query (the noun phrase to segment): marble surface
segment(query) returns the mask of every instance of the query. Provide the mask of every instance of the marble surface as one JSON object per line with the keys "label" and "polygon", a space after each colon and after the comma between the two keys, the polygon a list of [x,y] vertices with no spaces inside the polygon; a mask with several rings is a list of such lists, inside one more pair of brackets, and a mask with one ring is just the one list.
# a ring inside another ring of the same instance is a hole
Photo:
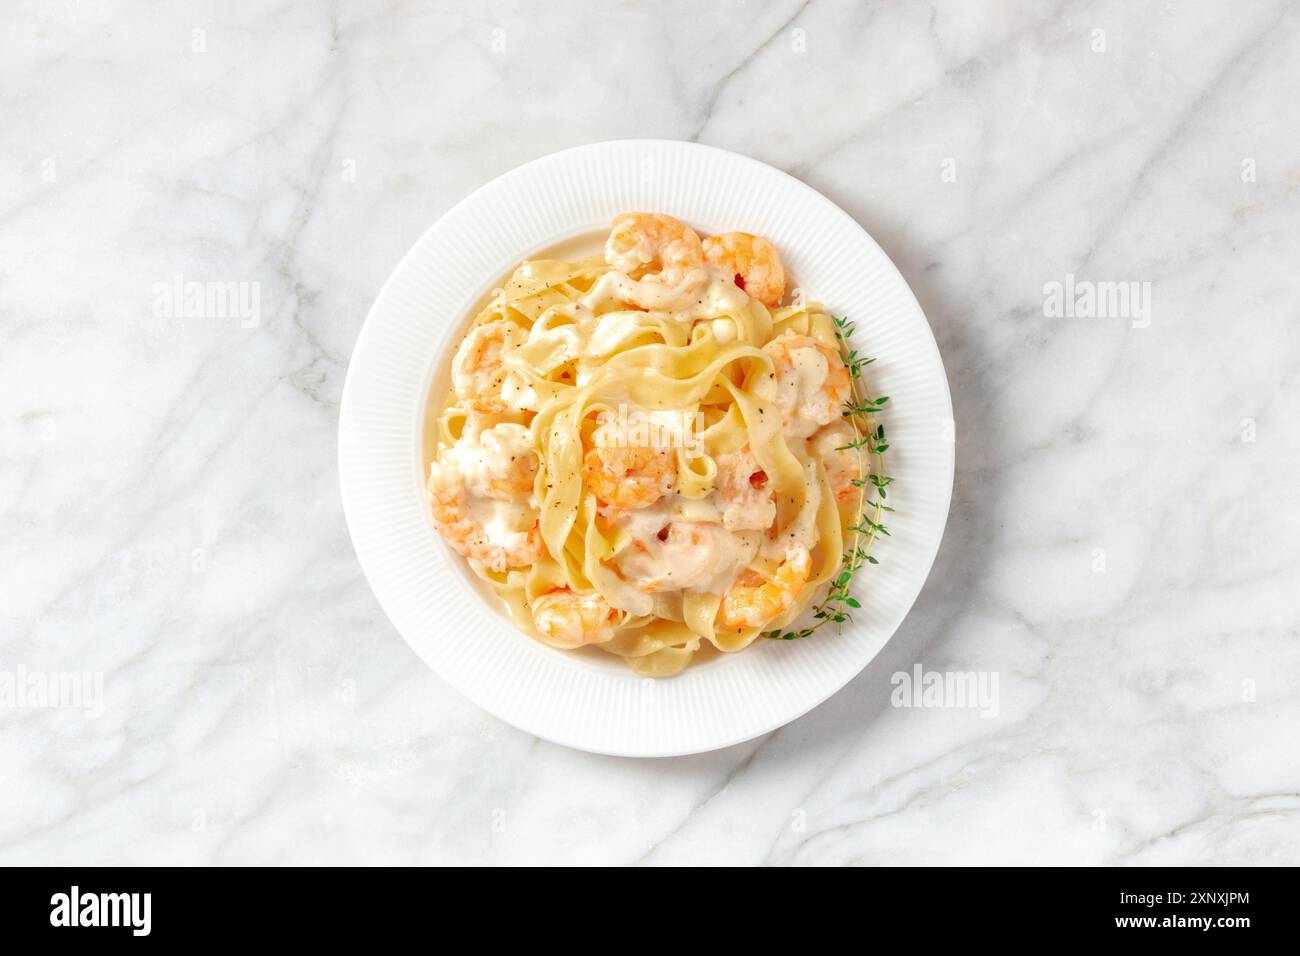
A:
{"label": "marble surface", "polygon": [[[0,157],[0,603],[0,830],[0,863],[1236,863],[1300,863],[1300,543],[1300,242],[1300,10],[1295,3],[751,3],[193,3],[17,4],[0,35],[4,112]],[[334,433],[348,357],[370,302],[399,257],[442,212],[489,178],[557,148],[623,136],[693,139],[752,155],[803,178],[858,218],[896,261],[929,315],[948,367],[959,434],[953,511],[937,565],[912,614],[879,659],[829,702],[782,730],[728,750],[683,759],[634,761],[576,753],[529,737],[476,709],[424,668],[388,623],[360,574],[338,504]],[[924,671],[997,675],[997,709],[893,706],[894,674]],[[1147,314],[1051,317],[1044,288],[1067,278],[1150,290]],[[167,296],[183,282],[234,283],[246,299],[197,318]],[[90,674],[61,688],[53,708],[15,686]]]}

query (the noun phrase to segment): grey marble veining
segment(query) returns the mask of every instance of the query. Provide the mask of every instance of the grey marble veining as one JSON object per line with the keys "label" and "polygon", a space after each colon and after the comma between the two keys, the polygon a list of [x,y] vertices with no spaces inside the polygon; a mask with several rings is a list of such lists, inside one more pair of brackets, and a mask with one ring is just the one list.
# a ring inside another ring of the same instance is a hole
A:
{"label": "grey marble veining", "polygon": [[[20,5],[0,34],[0,456],[0,676],[94,674],[82,706],[42,707],[13,696],[0,709],[0,863],[472,862],[741,863],[1300,863],[1300,269],[1300,6],[1294,3],[745,3]],[[359,573],[340,511],[334,458],[338,403],[350,351],[370,302],[399,257],[442,212],[492,176],[561,147],[621,137],[690,138],[751,155],[798,175],[856,216],[898,264],[930,317],[949,372],[959,436],[953,509],[938,563],[912,614],[879,658],[836,697],[787,728],[735,748],[681,760],[633,761],[582,754],[530,738],[477,710],[425,669],[391,628]],[[893,707],[893,674],[924,669],[998,675],[998,709]],[[1149,289],[1149,316],[1049,317],[1044,289],[1067,279]],[[220,317],[192,317],[159,288],[188,280],[235,285],[258,296]]]}

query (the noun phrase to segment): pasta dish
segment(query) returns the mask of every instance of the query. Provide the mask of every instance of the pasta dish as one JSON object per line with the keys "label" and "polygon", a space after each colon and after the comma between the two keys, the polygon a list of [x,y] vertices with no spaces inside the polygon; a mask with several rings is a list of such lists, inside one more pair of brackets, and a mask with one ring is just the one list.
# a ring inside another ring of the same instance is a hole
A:
{"label": "pasta dish", "polygon": [[857,602],[848,596],[847,577],[869,557],[861,541],[881,529],[866,490],[884,495],[885,478],[871,467],[886,446],[873,417],[886,399],[865,399],[860,361],[847,343],[847,324],[797,295],[786,305],[786,273],[776,250],[766,238],[738,232],[704,238],[667,214],[631,213],[615,217],[602,257],[523,262],[477,317],[451,362],[451,387],[439,409],[427,483],[432,518],[441,535],[502,598],[520,629],[556,649],[592,646],[618,656],[643,676],[667,676],[681,671],[705,643],[725,652],[740,651],[761,636],[802,637],[812,629],[786,631],[803,615],[839,622]]}

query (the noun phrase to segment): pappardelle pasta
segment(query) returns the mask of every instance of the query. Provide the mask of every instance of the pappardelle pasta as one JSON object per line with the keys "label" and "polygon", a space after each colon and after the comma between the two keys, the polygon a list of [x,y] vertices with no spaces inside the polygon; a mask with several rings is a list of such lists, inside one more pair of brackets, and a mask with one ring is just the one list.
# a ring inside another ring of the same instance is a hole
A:
{"label": "pappardelle pasta", "polygon": [[451,387],[437,420],[437,447],[429,465],[428,494],[434,522],[443,537],[504,600],[519,628],[556,649],[592,646],[618,656],[643,676],[669,676],[684,668],[705,642],[730,653],[790,624],[828,587],[836,589],[870,474],[870,451],[856,416],[858,367],[845,359],[836,320],[814,303],[785,304],[786,271],[771,241],[742,232],[701,239],[690,227],[664,214],[628,213],[614,219],[603,257],[523,262],[478,316],[452,359]]}

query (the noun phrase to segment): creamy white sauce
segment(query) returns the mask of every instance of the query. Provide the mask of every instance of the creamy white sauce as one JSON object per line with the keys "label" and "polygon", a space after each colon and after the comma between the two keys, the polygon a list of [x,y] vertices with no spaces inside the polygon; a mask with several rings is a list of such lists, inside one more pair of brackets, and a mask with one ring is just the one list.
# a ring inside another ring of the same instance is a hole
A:
{"label": "creamy white sauce", "polygon": [[459,473],[463,479],[466,488],[472,496],[485,496],[490,469],[482,446],[463,437],[444,452],[444,460]]}
{"label": "creamy white sauce", "polygon": [[724,318],[719,318],[712,321],[710,326],[714,339],[720,344],[727,344],[735,340],[738,336],[735,320]]}
{"label": "creamy white sauce", "polygon": [[512,550],[524,547],[528,535],[537,520],[537,513],[525,503],[470,496],[469,501],[470,516],[483,530],[485,536],[490,543]]}
{"label": "creamy white sauce", "polygon": [[722,593],[729,587],[739,570],[750,563],[755,556],[761,535],[757,532],[733,533],[714,523],[680,521],[669,524],[665,540],[659,540],[658,534],[638,541],[619,555],[617,566],[622,576],[640,590]]}
{"label": "creamy white sauce", "polygon": [[724,527],[730,530],[765,530],[774,523],[776,516],[776,506],[771,490],[751,489],[749,492],[728,500],[723,498],[720,491],[711,492],[710,497],[716,496]]}
{"label": "creamy white sauce", "polygon": [[579,302],[582,308],[594,314],[612,305],[628,303],[647,310],[668,313],[675,321],[690,322],[711,317],[721,312],[739,310],[747,304],[749,297],[735,285],[731,277],[714,268],[701,268],[689,272],[679,285],[671,286],[655,281],[653,276],[637,281],[621,271],[606,272]]}
{"label": "creamy white sauce", "polygon": [[502,383],[501,397],[508,406],[522,410],[535,411],[538,407],[538,397],[536,391],[527,381],[524,377],[510,370],[506,375]]}
{"label": "creamy white sauce", "polygon": [[643,509],[619,509],[608,512],[609,520],[634,540],[644,543],[655,538],[660,531],[675,521],[716,523],[720,521],[720,514],[715,504],[708,497],[701,499],[688,499],[671,493],[659,499],[655,504]]}
{"label": "creamy white sauce", "polygon": [[816,348],[798,348],[789,352],[791,365],[782,368],[778,376],[778,404],[789,413],[785,430],[786,436],[805,439],[833,418],[837,410],[828,400],[823,389],[830,371],[826,357]]}
{"label": "creamy white sauce", "polygon": [[494,479],[499,482],[505,478],[515,469],[520,458],[536,456],[530,430],[525,426],[509,423],[502,423],[475,433],[468,433],[445,451],[445,459],[462,476],[466,489],[472,497],[492,498],[491,483]]}
{"label": "creamy white sauce", "polygon": [[775,522],[777,511],[771,484],[767,481],[756,487],[751,479],[761,470],[749,450],[743,452],[719,455],[716,460],[719,472],[717,486],[708,496],[718,507],[723,525],[729,530],[766,530]]}
{"label": "creamy white sauce", "polygon": [[657,615],[657,603],[655,595],[639,589],[630,583],[613,574],[607,582],[602,582],[602,592],[612,607],[634,616]]}

